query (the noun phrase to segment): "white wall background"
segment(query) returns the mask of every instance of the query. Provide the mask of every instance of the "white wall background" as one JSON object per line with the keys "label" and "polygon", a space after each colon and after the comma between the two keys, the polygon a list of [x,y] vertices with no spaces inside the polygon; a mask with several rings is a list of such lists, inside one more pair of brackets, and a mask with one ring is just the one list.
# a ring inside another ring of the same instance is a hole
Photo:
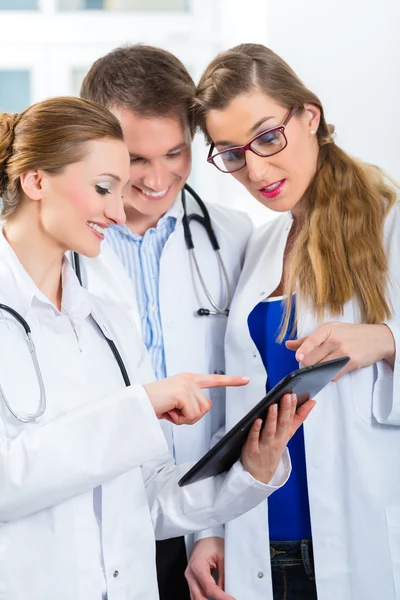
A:
{"label": "white wall background", "polygon": [[[162,46],[178,55],[197,79],[209,60],[218,52],[241,42],[257,42],[266,44],[288,61],[308,86],[320,96],[329,121],[336,125],[337,140],[345,149],[362,159],[379,164],[400,181],[400,154],[397,146],[400,138],[400,120],[397,113],[400,95],[400,0],[191,0],[189,12],[57,11],[57,0],[39,0],[40,12],[0,11],[0,69],[28,69],[31,74],[31,102],[54,95],[77,93],[78,80],[95,59],[120,44],[141,42]],[[258,224],[273,216],[254,200],[228,175],[223,175],[205,162],[206,150],[203,139],[195,139],[194,152],[195,163],[192,182],[206,199],[247,210]]]}

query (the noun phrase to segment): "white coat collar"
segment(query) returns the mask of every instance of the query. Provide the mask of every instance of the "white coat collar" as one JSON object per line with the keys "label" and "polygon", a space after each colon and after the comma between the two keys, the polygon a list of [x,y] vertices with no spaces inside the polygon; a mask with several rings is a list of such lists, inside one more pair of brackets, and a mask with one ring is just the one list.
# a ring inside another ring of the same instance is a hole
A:
{"label": "white coat collar", "polygon": [[[0,230],[0,265],[1,297],[6,299],[3,301],[16,310],[25,318],[30,310],[40,310],[47,309],[48,313],[57,316],[60,312],[41,291],[19,261],[17,256],[5,238],[2,230]],[[62,313],[67,314],[75,326],[80,324],[91,313],[88,292],[82,288],[67,258],[64,256],[62,264]]]}
{"label": "white coat collar", "polygon": [[182,192],[181,191],[175,199],[174,202],[170,208],[165,214],[162,218],[172,217],[174,218],[178,221],[180,221],[183,215],[183,208],[182,204],[181,197]]}

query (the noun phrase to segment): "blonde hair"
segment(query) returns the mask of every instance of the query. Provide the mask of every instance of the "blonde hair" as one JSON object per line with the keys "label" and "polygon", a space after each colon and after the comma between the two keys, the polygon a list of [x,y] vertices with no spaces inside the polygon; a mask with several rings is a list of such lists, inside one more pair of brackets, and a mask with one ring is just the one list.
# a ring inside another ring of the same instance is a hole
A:
{"label": "blonde hair", "polygon": [[94,140],[105,138],[124,140],[119,122],[107,109],[92,102],[72,97],[57,97],[33,105],[20,114],[0,113],[0,195],[3,201],[1,217],[7,218],[16,212],[23,196],[20,180],[21,175],[30,170],[42,169],[51,173],[58,173],[68,165],[82,160],[87,152],[87,143]]}
{"label": "blonde hair", "polygon": [[353,298],[357,300],[363,321],[372,324],[382,322],[392,314],[388,293],[388,264],[383,245],[383,228],[386,215],[397,200],[395,186],[389,185],[380,169],[365,164],[349,156],[333,142],[334,127],[326,122],[322,105],[317,96],[307,89],[290,67],[276,54],[262,45],[242,44],[217,56],[206,69],[198,84],[194,110],[196,123],[211,142],[206,126],[206,117],[210,110],[223,110],[236,96],[258,89],[289,110],[296,106],[301,114],[305,104],[313,104],[320,109],[320,122],[317,133],[319,148],[317,171],[304,196],[305,209],[295,243],[290,251],[284,285],[288,303],[280,337],[282,340],[287,331],[292,303],[292,294],[296,291],[301,299],[310,303],[318,319],[322,322],[327,311],[333,314],[342,314],[345,303]]}

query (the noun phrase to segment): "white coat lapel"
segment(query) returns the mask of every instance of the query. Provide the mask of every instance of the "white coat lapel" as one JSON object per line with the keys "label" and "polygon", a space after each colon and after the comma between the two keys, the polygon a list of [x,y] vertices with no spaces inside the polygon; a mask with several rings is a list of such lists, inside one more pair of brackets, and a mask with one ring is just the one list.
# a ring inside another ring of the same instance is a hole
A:
{"label": "white coat lapel", "polygon": [[238,303],[240,312],[247,317],[258,303],[269,296],[278,286],[282,278],[283,258],[288,234],[292,224],[292,218],[289,212],[265,227],[256,230],[251,239],[246,253],[245,262],[235,297],[235,303]]}

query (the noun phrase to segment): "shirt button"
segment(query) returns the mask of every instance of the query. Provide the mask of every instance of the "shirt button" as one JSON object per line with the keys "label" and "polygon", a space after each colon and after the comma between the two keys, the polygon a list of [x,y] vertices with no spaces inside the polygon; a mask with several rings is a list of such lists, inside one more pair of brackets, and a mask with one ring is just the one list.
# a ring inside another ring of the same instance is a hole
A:
{"label": "shirt button", "polygon": [[257,573],[257,577],[260,579],[262,579],[264,576],[263,571],[262,573],[261,571]]}
{"label": "shirt button", "polygon": [[257,353],[254,352],[252,356],[254,356],[252,357],[256,359],[257,357]]}
{"label": "shirt button", "polygon": [[119,576],[119,571],[117,570],[116,569],[113,573],[113,577],[116,578]]}

